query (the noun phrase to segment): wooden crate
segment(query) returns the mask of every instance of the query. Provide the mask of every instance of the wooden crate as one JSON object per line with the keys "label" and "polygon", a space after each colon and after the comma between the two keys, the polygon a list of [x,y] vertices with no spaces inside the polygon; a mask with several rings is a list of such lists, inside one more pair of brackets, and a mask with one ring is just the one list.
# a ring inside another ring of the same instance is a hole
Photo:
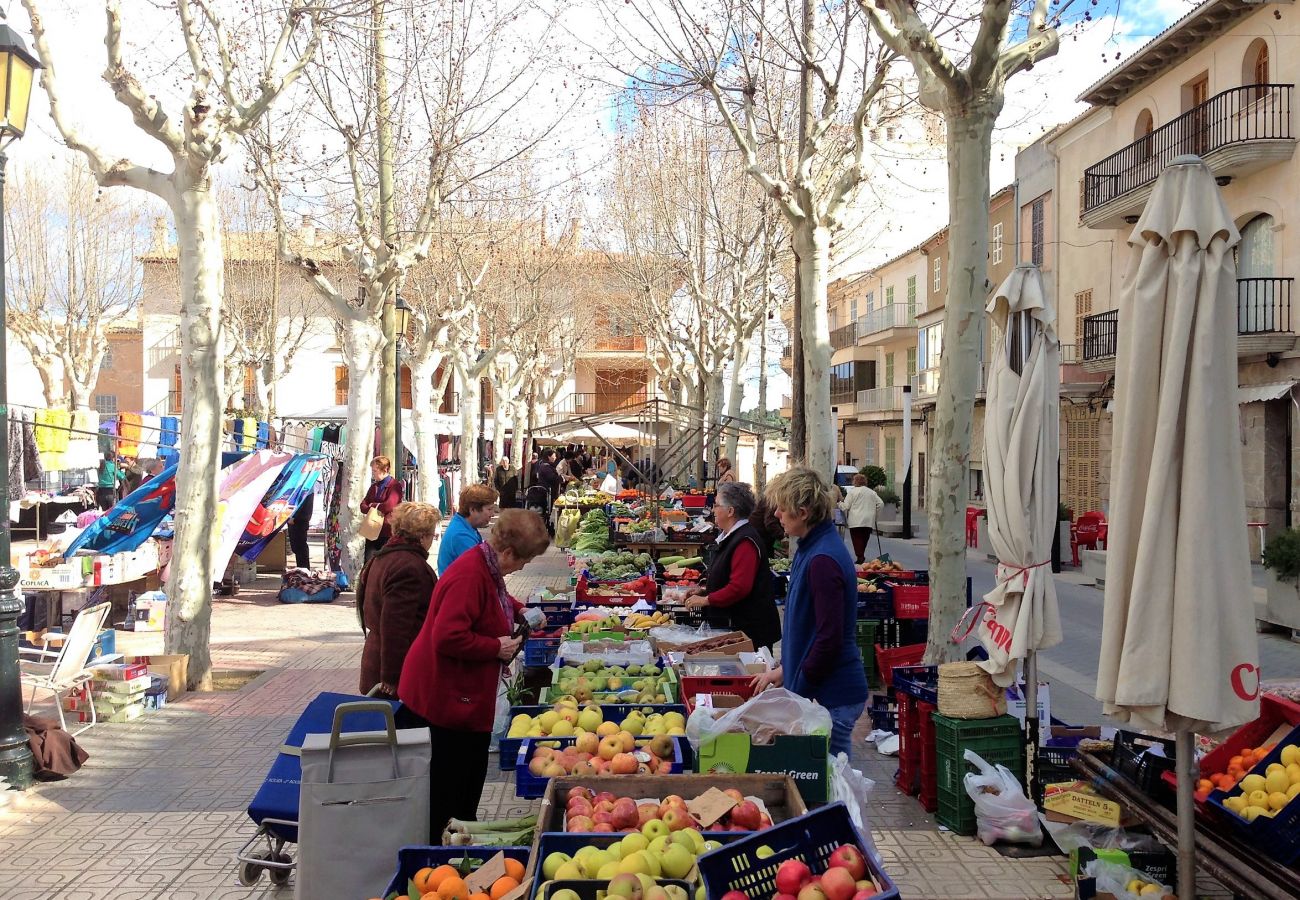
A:
{"label": "wooden crate", "polygon": [[582,777],[552,777],[543,798],[528,870],[530,876],[539,864],[540,837],[543,833],[563,831],[567,791],[574,787],[587,787],[596,792],[608,791],[620,797],[629,797],[635,800],[650,798],[659,799],[676,794],[689,801],[715,787],[719,789],[736,788],[745,795],[761,798],[775,824],[807,813],[807,807],[793,778],[787,775],[737,774],[625,775]]}

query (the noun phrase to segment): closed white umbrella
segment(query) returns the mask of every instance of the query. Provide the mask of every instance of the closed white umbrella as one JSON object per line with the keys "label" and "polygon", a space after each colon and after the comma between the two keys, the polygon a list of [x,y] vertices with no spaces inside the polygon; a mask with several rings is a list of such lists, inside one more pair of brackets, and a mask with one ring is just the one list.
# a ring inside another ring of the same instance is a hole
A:
{"label": "closed white umbrella", "polygon": [[1182,156],[1163,172],[1129,241],[1136,254],[1119,314],[1111,488],[1104,612],[1097,692],[1107,714],[1139,727],[1176,733],[1178,761],[1179,897],[1190,898],[1195,884],[1191,734],[1223,731],[1258,717],[1258,647],[1254,627],[1236,398],[1237,285],[1232,250],[1240,238],[1207,167],[1197,156]]}
{"label": "closed white umbrella", "polygon": [[999,686],[1015,683],[1018,660],[1025,659],[1027,781],[1033,786],[1038,737],[1036,651],[1058,644],[1062,638],[1056,592],[1050,562],[1053,533],[1057,525],[1060,353],[1054,327],[1055,317],[1036,266],[1017,266],[997,291],[986,309],[1001,336],[994,350],[986,395],[984,436],[988,533],[998,564],[995,588],[983,597],[985,609],[976,613],[979,635],[990,657],[983,665]]}

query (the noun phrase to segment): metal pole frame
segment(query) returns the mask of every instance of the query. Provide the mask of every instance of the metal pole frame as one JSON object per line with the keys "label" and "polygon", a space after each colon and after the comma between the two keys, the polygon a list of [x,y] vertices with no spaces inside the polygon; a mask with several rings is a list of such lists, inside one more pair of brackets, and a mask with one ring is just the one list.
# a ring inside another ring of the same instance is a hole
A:
{"label": "metal pole frame", "polygon": [[[24,607],[22,595],[18,592],[19,574],[12,566],[10,519],[5,514],[0,522],[0,776],[10,788],[25,789],[31,785],[33,778],[33,760],[22,721],[23,713],[18,641],[18,619]],[[7,309],[5,258],[4,195],[7,154],[0,148],[0,460],[7,461],[9,449],[9,412],[7,396],[7,334],[5,321]],[[7,499],[9,492],[9,476],[7,463],[0,466],[0,496]]]}

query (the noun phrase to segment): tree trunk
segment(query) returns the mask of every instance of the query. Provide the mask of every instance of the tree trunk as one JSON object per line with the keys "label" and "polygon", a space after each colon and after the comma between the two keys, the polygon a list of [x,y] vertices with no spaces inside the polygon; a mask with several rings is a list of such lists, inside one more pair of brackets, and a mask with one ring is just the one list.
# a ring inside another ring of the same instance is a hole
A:
{"label": "tree trunk", "polygon": [[[728,388],[727,415],[734,418],[739,417],[742,411],[744,388],[743,374],[750,348],[750,339],[746,337],[741,339],[737,344],[733,358]],[[732,430],[727,433],[723,455],[730,459],[734,467],[736,465],[739,439],[739,431]]]}
{"label": "tree trunk", "polygon": [[724,374],[720,369],[708,378],[707,419],[708,423],[707,440],[699,478],[701,488],[703,486],[705,474],[712,468],[721,452],[721,416],[723,401]]}
{"label": "tree trunk", "polygon": [[966,545],[964,530],[967,480],[975,389],[978,377],[980,324],[987,295],[990,139],[996,115],[979,106],[948,111],[946,118],[950,205],[949,282],[945,311],[943,351],[929,457],[929,471],[930,637],[925,659],[928,665],[960,658],[959,648],[947,638],[965,610]]}
{"label": "tree trunk", "polygon": [[803,397],[792,397],[794,403],[803,402],[806,447],[803,463],[828,477],[835,469],[835,435],[834,418],[830,409],[830,374],[832,351],[830,344],[827,308],[827,292],[830,258],[831,236],[828,229],[803,220],[796,226],[794,235],[799,262],[798,278],[801,289],[801,319],[796,325],[800,329],[803,358]]}
{"label": "tree trunk", "polygon": [[[394,147],[390,96],[388,86],[385,13],[385,0],[374,0],[372,15],[374,55],[376,142],[378,172],[380,241],[379,270],[384,271],[397,239],[394,176]],[[398,370],[395,308],[396,294],[395,287],[383,297],[382,327],[386,342],[380,368],[380,444],[383,453],[394,459],[400,458],[401,450],[397,445],[396,420],[400,413],[400,397],[396,382]]]}
{"label": "tree trunk", "polygon": [[472,378],[461,365],[457,365],[457,378],[461,385],[461,404],[460,409],[462,429],[461,450],[461,485],[466,486],[478,483],[482,477],[478,449],[479,427],[479,412],[481,404],[481,387],[480,378],[475,374]]}
{"label": "tree trunk", "polygon": [[[760,420],[766,423],[768,411],[767,406],[767,386],[768,382],[767,361],[767,320],[765,314],[760,325],[758,407]],[[765,434],[761,431],[756,437],[756,447],[754,485],[756,491],[760,491],[765,487],[766,481],[765,447]],[[764,310],[770,309],[771,298],[769,281],[765,273],[764,286]]]}
{"label": "tree trunk", "polygon": [[93,384],[85,384],[75,377],[68,377],[67,382],[70,397],[71,409],[88,409],[91,405],[91,393],[93,389]]}
{"label": "tree trunk", "polygon": [[370,317],[344,320],[343,357],[349,376],[347,437],[344,449],[340,512],[340,539],[343,550],[342,566],[349,577],[354,580],[364,561],[364,541],[357,532],[363,518],[360,506],[370,482],[369,464],[374,450],[375,409],[380,373],[379,362],[385,343],[380,325]]}
{"label": "tree trunk", "polygon": [[169,599],[165,641],[167,654],[189,654],[188,685],[192,690],[210,683],[211,574],[216,531],[211,524],[218,509],[217,480],[220,469],[221,389],[223,370],[220,309],[224,290],[224,270],[219,207],[206,182],[181,193],[173,202],[180,275],[182,356],[181,370],[185,403],[181,444],[186,452],[181,455],[176,484],[175,529],[167,588]]}
{"label": "tree trunk", "polygon": [[439,408],[441,398],[435,396],[433,380],[437,366],[437,360],[433,354],[427,354],[407,361],[411,372],[412,398],[412,415],[418,470],[418,482],[419,496],[423,501],[437,505],[439,482],[437,471],[437,436],[429,420],[429,414]]}
{"label": "tree trunk", "polygon": [[274,411],[272,401],[273,386],[277,379],[274,361],[267,358],[254,368],[254,386],[257,404],[256,413],[258,419],[269,423],[274,417]]}
{"label": "tree trunk", "polygon": [[54,408],[60,405],[64,395],[64,368],[60,359],[53,355],[39,355],[31,352],[29,347],[29,353],[41,379],[44,402],[47,408]]}

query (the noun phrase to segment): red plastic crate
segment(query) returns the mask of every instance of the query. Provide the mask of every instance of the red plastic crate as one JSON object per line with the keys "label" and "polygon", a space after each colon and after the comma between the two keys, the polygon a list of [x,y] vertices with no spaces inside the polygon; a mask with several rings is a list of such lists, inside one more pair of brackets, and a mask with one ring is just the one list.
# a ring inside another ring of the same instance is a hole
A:
{"label": "red plastic crate", "polygon": [[929,617],[929,603],[930,589],[928,585],[902,584],[889,582],[893,594],[894,612],[895,617],[901,619],[925,619]]}
{"label": "red plastic crate", "polygon": [[680,695],[684,703],[701,693],[720,693],[733,694],[748,700],[753,694],[752,680],[754,676],[743,675],[741,676],[680,676]]}
{"label": "red plastic crate", "polygon": [[[1300,725],[1300,704],[1269,694],[1261,694],[1260,718],[1239,728],[1217,747],[1205,755],[1199,762],[1199,777],[1206,778],[1215,772],[1226,772],[1230,759],[1243,749],[1261,746],[1280,726],[1287,725],[1293,727]],[[1177,789],[1175,772],[1164,772],[1161,777],[1173,790]]]}
{"label": "red plastic crate", "polygon": [[[1300,805],[1293,801],[1279,810],[1272,817],[1261,816],[1248,823],[1226,808],[1223,803],[1226,798],[1240,793],[1239,785],[1228,792],[1213,790],[1208,801],[1239,835],[1242,841],[1262,851],[1285,866],[1291,866],[1300,861]],[[1250,772],[1263,775],[1271,764],[1280,763],[1282,747],[1300,742],[1300,726],[1293,730],[1260,762]]]}
{"label": "red plastic crate", "polygon": [[922,643],[895,648],[886,648],[876,644],[874,648],[876,661],[879,668],[884,686],[888,689],[893,687],[893,668],[897,666],[905,666],[916,665],[921,662],[925,652],[926,644]]}
{"label": "red plastic crate", "polygon": [[936,812],[938,807],[937,767],[938,763],[934,724],[931,716],[936,710],[935,705],[927,702],[917,701],[917,715],[919,727],[920,776],[919,799],[921,806],[928,812]]}
{"label": "red plastic crate", "polygon": [[898,699],[899,750],[898,754],[899,768],[894,781],[901,792],[913,797],[920,791],[921,740],[921,727],[917,701],[912,697],[899,694]]}
{"label": "red plastic crate", "polygon": [[702,494],[693,495],[688,494],[680,497],[683,509],[704,509],[707,505],[707,497]]}

